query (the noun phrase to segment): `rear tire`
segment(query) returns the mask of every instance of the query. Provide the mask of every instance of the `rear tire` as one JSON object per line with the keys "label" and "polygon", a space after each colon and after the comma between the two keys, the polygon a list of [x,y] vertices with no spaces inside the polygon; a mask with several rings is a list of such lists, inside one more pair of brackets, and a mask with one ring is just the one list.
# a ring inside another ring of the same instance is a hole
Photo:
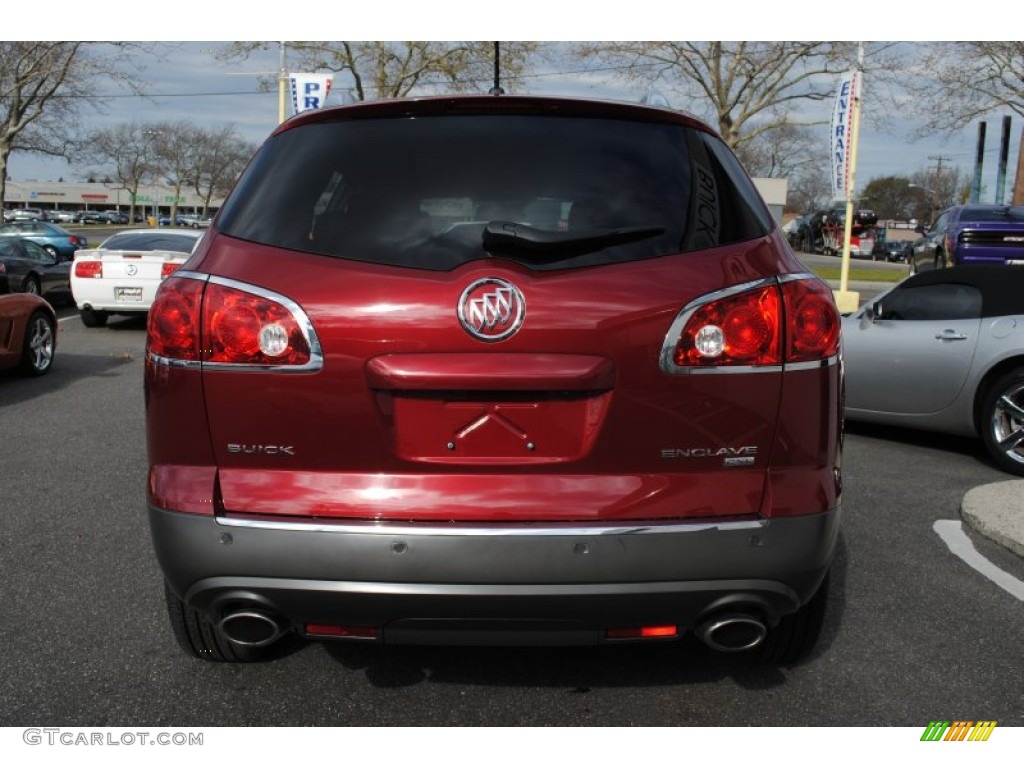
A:
{"label": "rear tire", "polygon": [[252,648],[240,646],[229,641],[212,622],[199,612],[188,607],[176,596],[165,582],[165,598],[172,630],[176,640],[184,652],[193,657],[213,662],[242,663],[256,661],[265,655],[266,648]]}
{"label": "rear tire", "polygon": [[41,295],[41,287],[38,278],[32,275],[28,275],[24,280],[22,284],[22,292],[29,294],[38,296]]}
{"label": "rear tire", "polygon": [[805,660],[810,654],[818,640],[823,626],[827,606],[830,576],[827,574],[812,599],[795,613],[783,617],[776,626],[769,629],[766,638],[757,650],[758,655],[757,660],[762,664],[791,666]]}
{"label": "rear tire", "polygon": [[86,327],[92,328],[105,326],[108,316],[106,312],[98,311],[90,309],[82,309],[80,312],[81,320]]}
{"label": "rear tire", "polygon": [[18,372],[27,376],[40,376],[48,372],[52,365],[56,344],[55,322],[44,311],[36,311],[31,315],[26,329],[22,347],[22,354]]}
{"label": "rear tire", "polygon": [[1012,474],[1024,476],[1024,368],[1014,370],[997,380],[986,392],[981,413],[980,431],[985,446],[997,467]]}

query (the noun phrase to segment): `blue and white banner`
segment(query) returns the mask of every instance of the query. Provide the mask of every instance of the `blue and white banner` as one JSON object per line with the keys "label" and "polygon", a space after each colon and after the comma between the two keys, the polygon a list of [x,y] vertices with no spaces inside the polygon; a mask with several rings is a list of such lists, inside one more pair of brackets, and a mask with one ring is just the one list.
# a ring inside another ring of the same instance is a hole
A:
{"label": "blue and white banner", "polygon": [[850,191],[849,180],[852,155],[851,147],[853,126],[854,100],[859,97],[861,73],[853,70],[843,75],[838,88],[831,121],[831,151],[832,195],[833,200],[846,200]]}
{"label": "blue and white banner", "polygon": [[312,73],[290,73],[293,114],[297,114],[305,110],[323,108],[333,83],[333,76],[328,74]]}

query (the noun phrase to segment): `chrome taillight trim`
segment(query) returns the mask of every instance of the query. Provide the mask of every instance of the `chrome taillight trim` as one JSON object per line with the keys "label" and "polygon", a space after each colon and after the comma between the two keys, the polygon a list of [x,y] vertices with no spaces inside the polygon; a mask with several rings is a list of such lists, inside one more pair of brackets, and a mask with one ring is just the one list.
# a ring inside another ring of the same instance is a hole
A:
{"label": "chrome taillight trim", "polygon": [[317,522],[267,521],[245,518],[219,517],[215,519],[219,525],[238,528],[346,534],[369,534],[436,537],[441,536],[515,536],[519,537],[584,536],[611,536],[694,533],[716,530],[723,531],[766,530],[770,522],[764,519],[720,522],[706,521],[687,523],[673,522],[661,524],[652,522],[631,524],[581,525],[577,523],[557,524],[543,524],[473,525],[424,523],[420,525],[366,521]]}
{"label": "chrome taillight trim", "polygon": [[289,311],[296,322],[310,350],[310,358],[307,363],[300,365],[286,365],[234,363],[182,360],[150,354],[148,359],[155,364],[172,367],[191,368],[213,371],[303,373],[322,370],[324,360],[322,348],[314,328],[307,314],[295,301],[283,295],[259,286],[223,277],[178,269],[166,279],[177,278],[190,279],[234,289],[276,302]]}
{"label": "chrome taillight trim", "polygon": [[782,370],[782,365],[760,366],[723,366],[713,367],[677,366],[674,361],[676,343],[690,318],[702,307],[710,303],[749,291],[772,285],[778,285],[778,278],[770,277],[739,284],[704,295],[684,306],[671,324],[665,337],[659,359],[660,367],[663,372],[674,375],[691,375],[751,373],[776,373]]}
{"label": "chrome taillight trim", "polygon": [[738,294],[768,286],[804,280],[814,280],[822,282],[818,276],[808,272],[799,272],[780,275],[747,282],[707,294],[691,302],[682,308],[671,325],[665,337],[659,359],[659,364],[662,371],[672,375],[711,375],[765,373],[778,373],[783,371],[806,370],[821,368],[837,364],[839,357],[838,353],[828,358],[813,361],[760,366],[748,365],[726,365],[710,367],[684,366],[677,366],[674,362],[675,345],[687,323],[694,313],[707,304]]}

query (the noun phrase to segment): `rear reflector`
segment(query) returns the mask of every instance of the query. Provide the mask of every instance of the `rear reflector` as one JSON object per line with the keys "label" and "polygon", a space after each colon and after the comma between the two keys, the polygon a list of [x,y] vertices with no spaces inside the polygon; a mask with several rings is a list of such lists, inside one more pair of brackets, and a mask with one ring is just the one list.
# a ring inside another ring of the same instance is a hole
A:
{"label": "rear reflector", "polygon": [[306,623],[305,628],[307,634],[311,636],[333,637],[374,640],[379,638],[380,632],[378,627],[350,626]]}
{"label": "rear reflector", "polygon": [[639,639],[672,638],[678,637],[678,629],[676,625],[663,625],[659,626],[653,626],[626,628],[610,628],[605,631],[605,635],[606,639]]}

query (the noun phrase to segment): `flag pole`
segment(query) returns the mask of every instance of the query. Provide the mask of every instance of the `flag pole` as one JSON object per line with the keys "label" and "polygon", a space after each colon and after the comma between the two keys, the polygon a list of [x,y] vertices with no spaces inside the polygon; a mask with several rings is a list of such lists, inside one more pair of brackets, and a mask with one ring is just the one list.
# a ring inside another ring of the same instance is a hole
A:
{"label": "flag pole", "polygon": [[858,147],[864,52],[864,46],[862,42],[858,46],[858,58],[855,85],[853,89],[852,130],[849,152],[849,171],[846,192],[846,202],[843,245],[839,291],[835,293],[837,308],[843,313],[855,311],[859,305],[859,293],[848,289],[850,258],[850,246],[854,209],[855,172]]}

